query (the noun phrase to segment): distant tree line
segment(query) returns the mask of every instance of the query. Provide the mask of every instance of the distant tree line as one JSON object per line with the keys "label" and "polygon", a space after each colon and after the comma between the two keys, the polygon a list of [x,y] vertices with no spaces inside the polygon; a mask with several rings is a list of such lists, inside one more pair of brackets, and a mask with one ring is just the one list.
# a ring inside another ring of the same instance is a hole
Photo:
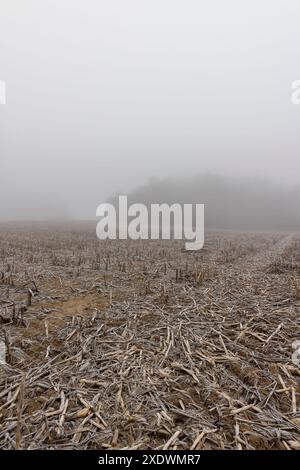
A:
{"label": "distant tree line", "polygon": [[[137,188],[128,194],[128,203],[143,203],[148,206],[153,203],[200,203],[205,204],[205,217],[206,227],[216,228],[259,229],[300,229],[300,185],[293,186],[279,185],[261,178],[238,179],[208,174],[200,174],[190,178],[171,178],[167,179],[151,178],[148,183]],[[110,197],[108,202],[117,204],[117,195]]]}

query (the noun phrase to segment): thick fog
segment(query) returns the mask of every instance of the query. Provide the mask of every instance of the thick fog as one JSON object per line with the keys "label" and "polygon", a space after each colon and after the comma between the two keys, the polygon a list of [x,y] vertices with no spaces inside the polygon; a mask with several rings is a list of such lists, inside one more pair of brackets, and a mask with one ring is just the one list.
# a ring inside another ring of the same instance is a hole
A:
{"label": "thick fog", "polygon": [[[228,184],[232,195],[239,194],[239,204],[234,206],[236,218],[243,217],[246,208],[263,196],[262,181],[270,181],[267,191],[270,201],[263,206],[266,212],[274,211],[282,193],[285,208],[293,206],[289,221],[293,221],[298,194],[294,187],[300,180],[300,107],[291,103],[292,83],[300,77],[300,0],[253,0],[245,2],[238,0],[125,0],[0,0],[0,80],[6,81],[6,105],[0,105],[0,219],[60,219],[65,218],[94,219],[97,205],[117,192],[128,193],[145,184],[152,176],[164,179],[191,181],[195,175],[222,175],[217,184],[198,178],[201,185],[210,184],[210,198],[219,215],[222,211],[223,194],[218,185]],[[181,192],[182,184],[178,183],[182,200],[191,197]],[[286,215],[279,223],[286,224]]]}

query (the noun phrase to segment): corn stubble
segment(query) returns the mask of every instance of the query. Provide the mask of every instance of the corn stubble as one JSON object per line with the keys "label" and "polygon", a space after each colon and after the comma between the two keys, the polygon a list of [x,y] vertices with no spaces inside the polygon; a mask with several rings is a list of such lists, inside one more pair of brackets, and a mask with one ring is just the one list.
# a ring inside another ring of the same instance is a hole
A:
{"label": "corn stubble", "polygon": [[92,225],[26,226],[4,225],[0,226],[0,336],[2,360],[0,364],[0,448],[5,449],[242,449],[300,449],[299,381],[300,369],[292,360],[292,343],[300,338],[299,304],[300,296],[300,235],[208,232],[204,249],[198,252],[186,252],[182,241],[114,241],[98,242]]}

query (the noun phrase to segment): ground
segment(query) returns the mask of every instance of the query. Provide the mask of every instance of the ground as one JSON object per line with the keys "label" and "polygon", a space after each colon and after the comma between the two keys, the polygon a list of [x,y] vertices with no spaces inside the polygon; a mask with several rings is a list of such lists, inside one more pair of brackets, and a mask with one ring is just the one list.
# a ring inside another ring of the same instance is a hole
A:
{"label": "ground", "polygon": [[0,448],[106,449],[300,449],[300,425],[299,396],[300,370],[294,355],[293,344],[300,339],[300,233],[208,231],[204,249],[198,252],[188,252],[181,241],[98,241],[94,224],[1,224],[0,229],[0,337],[6,353],[6,364],[0,365]]}

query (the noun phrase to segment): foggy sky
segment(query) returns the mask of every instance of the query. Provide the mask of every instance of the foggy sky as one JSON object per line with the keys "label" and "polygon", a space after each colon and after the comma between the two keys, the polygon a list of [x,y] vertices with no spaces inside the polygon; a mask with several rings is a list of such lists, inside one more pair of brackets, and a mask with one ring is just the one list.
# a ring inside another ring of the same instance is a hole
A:
{"label": "foggy sky", "polygon": [[209,172],[235,177],[258,176],[286,184],[300,183],[300,106],[291,105],[291,83],[300,77],[300,0],[253,0],[249,1],[223,0],[0,0],[0,80],[6,80],[7,104],[0,106],[0,219],[61,217],[94,218],[97,205],[117,191],[125,193],[142,184],[152,176],[173,177]]}

